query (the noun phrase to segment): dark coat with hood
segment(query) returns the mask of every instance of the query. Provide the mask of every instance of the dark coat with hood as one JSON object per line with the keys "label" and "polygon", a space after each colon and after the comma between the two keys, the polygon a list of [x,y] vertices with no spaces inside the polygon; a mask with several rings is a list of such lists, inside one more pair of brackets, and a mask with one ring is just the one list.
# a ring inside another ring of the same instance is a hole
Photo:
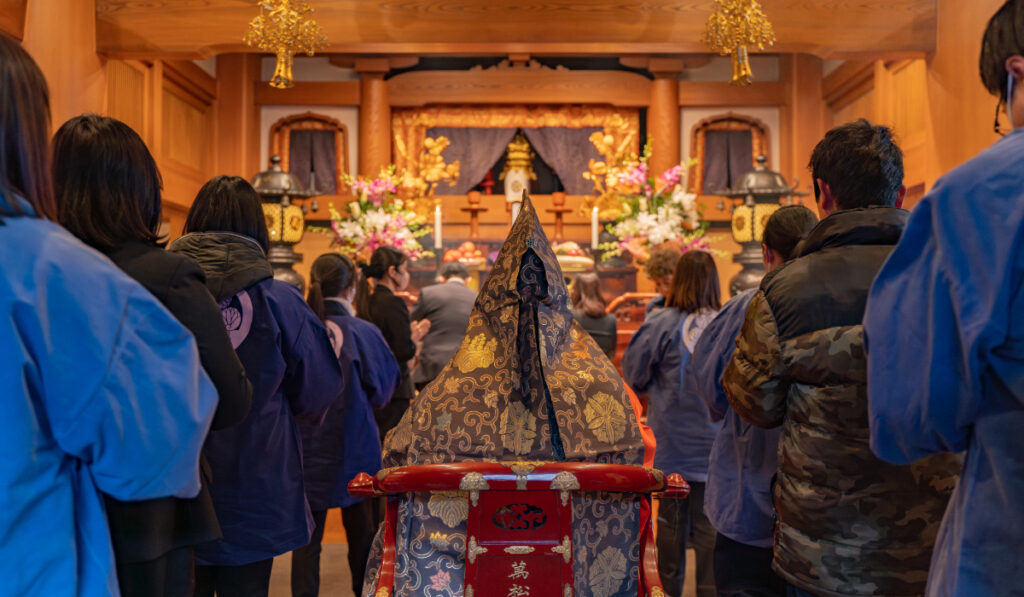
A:
{"label": "dark coat with hood", "polygon": [[[242,421],[248,413],[251,403],[252,387],[224,329],[219,308],[205,285],[205,275],[197,263],[187,257],[165,251],[157,245],[132,241],[105,253],[119,268],[141,284],[171,312],[195,337],[203,368],[217,389],[219,399],[211,430],[221,429]],[[203,483],[199,496],[189,500],[166,498],[136,502],[123,502],[107,497],[106,507],[116,559],[118,564],[151,561],[174,549],[217,539],[221,534],[208,487],[208,465],[204,460],[201,464]]]}
{"label": "dark coat with hood", "polygon": [[208,287],[220,305],[224,326],[254,388],[252,407],[244,422],[210,434],[203,451],[212,471],[211,491],[224,538],[198,547],[195,554],[198,564],[236,566],[264,560],[308,544],[313,526],[303,483],[298,417],[318,422],[342,389],[344,380],[325,328],[294,286],[272,279],[272,269],[261,248],[253,239],[232,233],[191,233],[178,239],[168,247],[197,261],[206,273]]}
{"label": "dark coat with hood", "polygon": [[839,211],[820,221],[798,248],[798,257],[768,274],[752,300],[732,358],[723,376],[723,387],[733,409],[751,424],[768,428],[783,426],[774,499],[778,520],[774,540],[774,568],[788,583],[822,596],[869,595],[906,596],[923,594],[936,533],[960,469],[958,457],[948,454],[926,458],[902,467],[879,460],[870,449],[865,355],[862,322],[870,284],[902,234],[908,213],[894,208],[874,207]]}

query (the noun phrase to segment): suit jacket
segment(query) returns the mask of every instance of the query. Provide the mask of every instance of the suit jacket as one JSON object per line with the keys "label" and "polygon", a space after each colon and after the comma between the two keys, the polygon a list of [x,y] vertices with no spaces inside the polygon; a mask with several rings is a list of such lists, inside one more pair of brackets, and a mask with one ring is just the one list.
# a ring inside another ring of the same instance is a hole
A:
{"label": "suit jacket", "polygon": [[477,296],[476,292],[460,282],[446,282],[421,289],[421,296],[410,317],[414,321],[428,319],[431,323],[431,327],[427,335],[423,339],[419,363],[413,377],[415,384],[424,384],[434,379],[454,355],[461,344],[469,324],[469,318]]}

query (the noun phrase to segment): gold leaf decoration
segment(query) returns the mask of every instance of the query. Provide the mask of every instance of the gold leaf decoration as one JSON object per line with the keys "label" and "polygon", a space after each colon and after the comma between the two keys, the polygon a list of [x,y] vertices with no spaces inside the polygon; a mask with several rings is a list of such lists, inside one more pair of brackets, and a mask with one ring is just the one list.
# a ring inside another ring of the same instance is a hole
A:
{"label": "gold leaf decoration", "polygon": [[598,392],[591,397],[584,410],[584,415],[586,419],[588,428],[593,431],[598,440],[607,443],[613,443],[622,438],[626,430],[627,420],[622,405],[611,396],[602,392]]}
{"label": "gold leaf decoration", "polygon": [[513,400],[504,410],[501,415],[499,424],[503,447],[516,454],[527,454],[531,449],[536,436],[537,420],[518,400]]}
{"label": "gold leaf decoration", "polygon": [[490,367],[494,361],[494,357],[497,346],[497,338],[492,338],[488,340],[485,334],[482,333],[477,335],[462,346],[457,353],[455,357],[455,364],[462,373],[469,373],[477,369]]}
{"label": "gold leaf decoration", "polygon": [[454,491],[434,491],[428,501],[428,509],[431,515],[440,519],[450,528],[454,528],[468,519],[469,506],[467,498],[462,492]]}

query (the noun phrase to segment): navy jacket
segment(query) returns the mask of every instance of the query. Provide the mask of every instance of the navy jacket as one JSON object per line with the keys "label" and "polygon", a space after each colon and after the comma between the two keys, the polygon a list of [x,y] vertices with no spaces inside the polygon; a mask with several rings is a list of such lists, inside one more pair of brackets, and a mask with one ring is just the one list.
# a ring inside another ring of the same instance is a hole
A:
{"label": "navy jacket", "polygon": [[720,313],[708,325],[698,341],[684,374],[684,393],[700,396],[707,407],[712,421],[722,421],[722,426],[715,439],[710,453],[704,503],[705,513],[717,531],[735,541],[760,548],[770,548],[775,524],[770,485],[778,464],[777,452],[781,428],[763,429],[744,421],[730,406],[721,384],[722,375],[736,348],[736,339],[744,323],[748,307],[757,289],[753,288],[742,292],[726,303]]}
{"label": "navy jacket", "polygon": [[298,417],[318,422],[342,389],[344,379],[325,329],[294,286],[275,280],[261,248],[251,238],[227,233],[192,233],[177,239],[169,248],[194,258],[206,272],[208,285],[220,305],[227,332],[254,388],[252,407],[246,419],[233,427],[211,432],[203,451],[211,466],[212,478],[210,488],[224,538],[196,547],[196,560],[203,565],[240,565],[267,559],[308,544],[313,526],[303,481]]}
{"label": "navy jacket", "polygon": [[654,466],[668,473],[681,473],[687,481],[704,482],[707,478],[708,457],[720,424],[709,419],[706,409],[698,395],[683,393],[684,370],[702,330],[715,313],[688,314],[673,308],[662,308],[648,314],[643,324],[635,333],[625,351],[622,361],[623,376],[636,392],[647,392],[649,404],[647,421],[654,433],[657,443]]}
{"label": "navy jacket", "polygon": [[381,443],[374,419],[372,408],[386,406],[400,378],[398,365],[380,331],[372,324],[352,316],[337,302],[326,300],[325,305],[329,328],[337,326],[342,340],[338,359],[346,380],[345,388],[332,405],[321,425],[300,422],[304,459],[304,476],[308,501],[314,511],[349,506],[361,500],[348,495],[347,485],[359,472],[375,475],[381,468]]}
{"label": "navy jacket", "polygon": [[963,471],[937,535],[926,592],[931,596],[1021,595],[1024,575],[1024,518],[1021,513],[1024,497],[1024,283],[1024,131],[1018,130],[943,178],[914,209],[901,240],[878,275],[871,291],[864,323],[868,355],[868,377],[871,447],[878,456],[895,463],[907,463],[933,453],[966,451]]}

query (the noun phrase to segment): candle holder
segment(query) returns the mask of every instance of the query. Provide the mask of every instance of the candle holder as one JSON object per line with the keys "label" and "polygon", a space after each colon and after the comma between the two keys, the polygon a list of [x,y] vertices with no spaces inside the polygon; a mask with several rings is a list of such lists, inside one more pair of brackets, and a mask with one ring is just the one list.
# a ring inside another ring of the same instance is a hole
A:
{"label": "candle holder", "polygon": [[480,191],[469,191],[467,194],[468,207],[463,207],[459,209],[470,214],[470,227],[469,240],[476,242],[480,239],[479,228],[479,213],[488,211],[488,208],[481,206],[482,195]]}
{"label": "candle holder", "polygon": [[564,214],[573,211],[569,208],[565,207],[566,198],[567,196],[565,192],[558,191],[551,193],[553,207],[546,209],[546,212],[554,214],[555,218],[555,225],[553,237],[553,242],[562,242],[564,239]]}

